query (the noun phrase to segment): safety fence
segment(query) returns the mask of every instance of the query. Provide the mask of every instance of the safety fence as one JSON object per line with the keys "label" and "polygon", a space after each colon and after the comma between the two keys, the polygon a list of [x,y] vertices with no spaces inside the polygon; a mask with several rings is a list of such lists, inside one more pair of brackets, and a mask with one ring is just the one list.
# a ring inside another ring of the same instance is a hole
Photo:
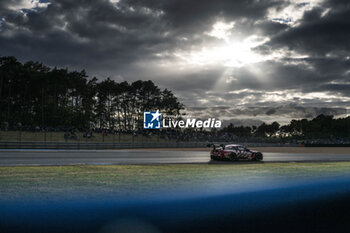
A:
{"label": "safety fence", "polygon": [[[73,143],[59,142],[0,142],[0,149],[93,149],[126,149],[149,148],[202,148],[206,147],[211,143],[205,142],[152,142],[142,143],[138,142],[130,143],[93,143],[77,142]],[[245,146],[252,147],[277,147],[295,146],[299,145],[293,144],[286,144],[264,143],[241,143]],[[228,144],[227,143],[215,142],[215,144]]]}

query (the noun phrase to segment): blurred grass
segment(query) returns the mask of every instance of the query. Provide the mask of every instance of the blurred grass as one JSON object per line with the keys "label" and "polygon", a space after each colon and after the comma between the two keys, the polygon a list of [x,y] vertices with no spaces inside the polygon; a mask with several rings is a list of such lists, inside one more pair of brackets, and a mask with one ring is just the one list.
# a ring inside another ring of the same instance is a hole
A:
{"label": "blurred grass", "polygon": [[[66,142],[64,138],[64,132],[38,132],[16,131],[0,131],[0,141],[7,141],[16,142],[20,141],[25,142]],[[116,142],[114,143],[123,142],[132,142],[134,139],[134,142],[158,142],[156,141],[162,142],[166,140],[157,137],[159,135],[154,135],[151,137],[146,137],[142,135],[138,135],[134,137],[130,134],[125,134],[121,133],[119,138],[119,134],[111,134],[104,136],[100,133],[93,133],[93,137],[89,139],[83,137],[84,132],[76,132],[77,139],[75,140],[71,139],[66,141],[69,142]]]}
{"label": "blurred grass", "polygon": [[0,199],[6,200],[32,196],[43,198],[62,197],[81,195],[87,197],[98,194],[115,196],[122,195],[143,195],[166,192],[178,192],[182,190],[186,192],[195,192],[199,190],[230,188],[239,188],[243,185],[250,184],[260,184],[273,181],[286,182],[301,180],[310,178],[317,179],[350,175],[350,162],[338,162],[334,163],[272,163],[250,164],[197,164],[175,165],[111,165],[95,166],[91,165],[71,166],[46,166],[0,167]]}

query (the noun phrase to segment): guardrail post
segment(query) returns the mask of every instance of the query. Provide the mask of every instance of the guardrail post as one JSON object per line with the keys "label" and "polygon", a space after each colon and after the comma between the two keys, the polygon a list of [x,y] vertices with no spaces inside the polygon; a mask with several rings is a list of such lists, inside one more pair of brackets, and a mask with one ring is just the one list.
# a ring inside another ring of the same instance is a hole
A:
{"label": "guardrail post", "polygon": [[22,134],[21,130],[21,128],[18,132],[18,140],[21,144],[22,139],[21,141],[21,135],[22,137],[21,132]]}

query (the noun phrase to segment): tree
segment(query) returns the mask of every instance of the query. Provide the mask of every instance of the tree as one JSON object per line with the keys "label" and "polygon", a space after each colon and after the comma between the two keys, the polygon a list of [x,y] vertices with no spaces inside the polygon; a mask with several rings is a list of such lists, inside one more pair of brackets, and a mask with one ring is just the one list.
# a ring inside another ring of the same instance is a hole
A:
{"label": "tree", "polygon": [[170,114],[179,114],[183,106],[169,89],[162,90],[150,80],[146,81],[139,80],[132,83],[124,82],[118,83],[109,78],[98,82],[98,78],[89,79],[85,71],[69,71],[65,69],[47,67],[41,63],[30,61],[22,64],[13,57],[0,57],[0,122],[8,122],[13,125],[19,122],[30,127],[35,126],[86,129],[92,127],[109,128],[122,130],[133,130],[142,128],[142,115],[144,111],[155,110],[160,110]]}
{"label": "tree", "polygon": [[280,126],[279,123],[275,122],[274,122],[270,124],[263,123],[259,126],[255,132],[256,136],[265,137],[265,136],[270,137],[277,133],[277,130],[278,132]]}

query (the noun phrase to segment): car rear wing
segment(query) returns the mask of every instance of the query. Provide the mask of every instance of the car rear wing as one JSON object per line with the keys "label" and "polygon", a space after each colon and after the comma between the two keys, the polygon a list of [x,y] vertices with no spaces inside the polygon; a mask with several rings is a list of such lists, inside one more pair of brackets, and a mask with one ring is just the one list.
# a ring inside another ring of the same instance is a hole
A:
{"label": "car rear wing", "polygon": [[213,147],[213,150],[215,150],[219,147],[222,147],[220,148],[225,149],[225,145],[223,144],[219,144],[211,143],[206,145],[208,146],[206,147]]}

